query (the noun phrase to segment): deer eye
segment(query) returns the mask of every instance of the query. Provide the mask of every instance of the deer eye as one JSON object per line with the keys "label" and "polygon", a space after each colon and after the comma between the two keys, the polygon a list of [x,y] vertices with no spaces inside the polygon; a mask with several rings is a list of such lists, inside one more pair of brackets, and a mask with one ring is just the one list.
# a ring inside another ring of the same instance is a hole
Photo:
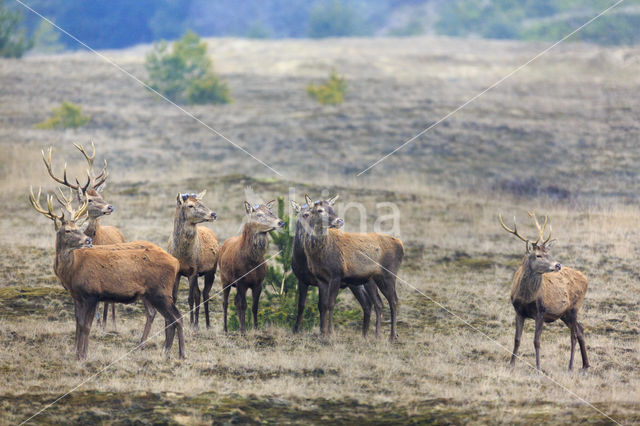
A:
{"label": "deer eye", "polygon": [[187,207],[191,208],[194,208],[194,205],[190,205]]}
{"label": "deer eye", "polygon": [[65,233],[70,233],[71,231],[67,229],[66,231],[65,229]]}
{"label": "deer eye", "polygon": [[324,209],[320,209],[322,208],[318,209],[317,208],[318,213],[324,213]]}
{"label": "deer eye", "polygon": [[94,200],[90,199],[89,198],[88,203],[93,203],[93,201]]}

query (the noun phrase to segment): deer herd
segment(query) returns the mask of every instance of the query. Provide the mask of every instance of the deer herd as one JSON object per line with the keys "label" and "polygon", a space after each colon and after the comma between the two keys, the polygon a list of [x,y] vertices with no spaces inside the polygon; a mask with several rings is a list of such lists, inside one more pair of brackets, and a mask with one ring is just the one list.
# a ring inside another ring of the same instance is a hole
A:
{"label": "deer herd", "polygon": [[[102,328],[107,326],[108,304],[112,305],[112,323],[116,324],[115,304],[142,300],[146,314],[146,322],[140,341],[141,347],[147,339],[157,311],[165,318],[165,337],[164,350],[167,358],[177,331],[180,359],[185,357],[184,337],[182,317],[176,305],[181,276],[187,277],[189,283],[188,298],[191,325],[198,329],[200,305],[204,305],[205,327],[210,328],[209,302],[216,273],[220,276],[223,313],[223,328],[226,334],[229,295],[235,286],[235,305],[242,335],[246,329],[247,291],[251,288],[253,325],[256,329],[262,284],[266,274],[268,234],[285,226],[285,222],[272,212],[274,201],[258,204],[244,202],[245,223],[241,234],[230,238],[220,245],[214,232],[198,223],[216,221],[217,215],[202,202],[205,192],[177,194],[173,229],[168,241],[167,250],[147,241],[128,242],[116,227],[100,225],[100,217],[114,213],[114,207],[104,200],[101,193],[108,178],[106,159],[99,174],[94,170],[95,148],[92,142],[92,154],[88,153],[82,146],[74,144],[88,163],[86,179],[74,178],[70,183],[65,165],[62,177],[56,176],[52,168],[52,148],[42,153],[47,172],[54,181],[66,188],[46,196],[46,205],[41,204],[41,191],[30,191],[30,201],[34,209],[54,222],[56,234],[55,274],[74,300],[76,324],[75,342],[77,359],[86,359],[89,334],[99,302],[103,302]],[[363,309],[362,335],[366,337],[369,327],[372,307],[376,316],[375,335],[379,336],[383,305],[379,290],[389,304],[391,328],[389,338],[393,343],[397,336],[398,299],[395,284],[404,253],[401,240],[381,233],[351,233],[340,230],[345,222],[335,214],[333,206],[338,197],[314,201],[306,194],[303,206],[291,200],[291,206],[297,215],[293,243],[291,268],[298,281],[298,308],[294,332],[300,329],[309,286],[317,286],[321,336],[326,337],[332,335],[334,310],[339,290],[348,287]],[[511,301],[516,314],[514,345],[510,365],[515,363],[525,319],[535,320],[534,344],[537,368],[540,369],[540,337],[544,323],[561,319],[570,330],[571,346],[569,369],[573,368],[575,345],[579,342],[583,368],[589,368],[583,329],[577,318],[587,290],[587,280],[581,272],[558,264],[550,255],[551,227],[545,239],[548,217],[540,224],[535,214],[529,213],[538,233],[535,242],[519,234],[515,218],[513,228],[509,228],[499,214],[499,223],[507,231],[525,242],[526,250],[520,266],[514,274],[511,285]],[[204,275],[202,293],[197,282]],[[61,205],[60,214],[56,213],[55,202]]]}

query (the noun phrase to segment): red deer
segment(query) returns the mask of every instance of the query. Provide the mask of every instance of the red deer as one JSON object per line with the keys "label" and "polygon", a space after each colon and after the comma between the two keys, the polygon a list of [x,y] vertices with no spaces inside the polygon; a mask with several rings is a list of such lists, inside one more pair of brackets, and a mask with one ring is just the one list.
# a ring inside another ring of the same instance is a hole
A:
{"label": "red deer", "polygon": [[[301,324],[306,302],[306,298],[309,286],[317,286],[317,282],[311,273],[308,266],[303,244],[303,239],[306,234],[303,227],[308,225],[305,219],[309,216],[311,203],[307,201],[307,203],[301,206],[291,199],[290,203],[297,215],[296,225],[293,244],[292,255],[292,269],[298,281],[298,308],[296,322],[294,328],[294,333],[298,332]],[[352,285],[341,283],[341,289],[349,287],[357,301],[359,302],[363,310],[363,320],[362,331],[363,337],[366,337],[369,326],[371,311],[371,306],[374,305],[376,316],[376,337],[379,336],[379,331],[381,316],[382,302],[377,292],[375,282],[370,280],[366,286]],[[343,225],[340,221],[330,222],[330,227],[338,228]],[[338,197],[337,195],[326,202],[331,206],[334,204]]]}
{"label": "red deer", "polygon": [[[44,162],[49,174],[55,181],[64,185],[76,191],[79,202],[88,201],[88,207],[87,212],[88,216],[87,225],[84,232],[87,236],[91,237],[94,245],[103,245],[124,243],[125,239],[120,230],[112,226],[102,226],[99,221],[100,217],[111,214],[114,210],[113,206],[105,201],[100,194],[109,175],[107,171],[107,163],[105,159],[102,171],[97,175],[94,173],[93,165],[96,153],[95,146],[92,141],[92,153],[90,156],[81,145],[73,144],[83,155],[88,163],[88,178],[87,182],[83,187],[77,180],[75,185],[67,181],[66,166],[64,170],[63,179],[55,176],[52,170],[52,147],[49,148],[48,159],[42,150],[42,153]],[[102,323],[102,327],[106,328],[109,303],[105,302]],[[112,303],[112,322],[115,329],[116,323],[115,304]]]}
{"label": "red deer", "polygon": [[[403,245],[399,239],[381,233],[348,233],[329,227],[332,223],[343,220],[338,218],[327,201],[317,201],[312,204],[307,221],[309,225],[303,240],[304,249],[310,271],[317,281],[319,290],[319,307],[321,319],[321,334],[326,337],[331,333],[331,320],[338,292],[342,282],[352,285],[364,285],[373,280],[389,303],[391,317],[390,342],[396,340],[397,296],[395,287],[396,275],[404,255]],[[311,203],[310,197],[306,196],[307,203]]]}
{"label": "red deer", "polygon": [[[199,223],[213,221],[217,218],[216,213],[207,208],[201,201],[207,191],[203,191],[199,194],[178,194],[174,222],[173,232],[169,239],[168,251],[180,261],[180,274],[177,278],[179,282],[181,276],[186,276],[189,281],[189,294],[188,301],[190,309],[190,323],[197,329],[201,294],[198,285],[198,277],[204,275],[204,286],[202,294],[205,312],[206,328],[210,328],[209,303],[209,294],[215,278],[219,249],[218,240],[214,232],[207,228],[198,226]],[[179,286],[177,282],[174,289],[177,293]]]}
{"label": "red deer", "polygon": [[[70,292],[75,304],[76,329],[75,342],[77,359],[83,359],[87,357],[88,338],[98,302],[131,303],[140,298],[149,306],[160,312],[165,318],[166,325],[164,351],[168,357],[176,331],[178,332],[179,352],[180,358],[184,358],[184,340],[181,316],[173,301],[173,288],[179,269],[179,262],[172,256],[154,244],[142,241],[129,243],[93,247],[91,237],[86,236],[77,226],[75,222],[85,216],[88,206],[87,199],[75,212],[69,203],[65,203],[69,218],[63,213],[57,216],[53,211],[53,200],[51,196],[47,196],[47,209],[41,208],[40,199],[41,191],[35,196],[31,188],[30,201],[34,209],[53,221],[56,229],[56,257],[53,270],[65,289]],[[150,324],[148,317],[148,327],[145,325],[145,334]]]}
{"label": "red deer", "polygon": [[519,346],[525,318],[535,319],[534,345],[536,358],[536,368],[540,370],[539,350],[540,346],[540,338],[544,322],[552,322],[560,318],[571,331],[571,351],[569,365],[569,371],[573,368],[574,355],[576,340],[579,342],[582,359],[583,369],[589,368],[583,329],[577,318],[587,290],[587,278],[580,272],[568,267],[563,267],[552,258],[548,247],[551,236],[551,228],[547,238],[541,242],[548,220],[546,216],[542,228],[534,213],[529,213],[538,230],[537,239],[533,242],[520,235],[514,217],[514,226],[512,230],[504,224],[501,214],[499,216],[500,225],[506,230],[526,243],[526,252],[522,260],[522,264],[514,274],[511,285],[511,301],[516,313],[514,348],[510,363],[513,367]]}
{"label": "red deer", "polygon": [[245,207],[247,218],[241,235],[232,237],[225,241],[221,248],[218,261],[223,292],[223,307],[224,331],[227,332],[227,318],[228,300],[231,287],[236,287],[235,304],[242,334],[245,334],[245,314],[247,309],[246,292],[250,287],[252,291],[252,309],[254,330],[258,325],[258,312],[259,300],[262,289],[262,282],[266,274],[266,266],[264,257],[267,247],[267,234],[271,231],[281,228],[285,223],[271,211],[275,199],[265,204],[251,205],[245,201]]}

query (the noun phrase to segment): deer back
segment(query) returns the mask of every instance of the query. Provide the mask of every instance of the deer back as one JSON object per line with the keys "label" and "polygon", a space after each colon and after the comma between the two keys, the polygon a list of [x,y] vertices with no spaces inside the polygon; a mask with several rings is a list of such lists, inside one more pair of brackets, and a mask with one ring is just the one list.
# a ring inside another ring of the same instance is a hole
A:
{"label": "deer back", "polygon": [[121,231],[117,228],[113,226],[99,226],[96,230],[94,235],[86,234],[93,238],[93,245],[104,245],[124,243],[125,239]]}
{"label": "deer back", "polygon": [[547,273],[542,275],[541,296],[543,305],[548,313],[553,316],[560,316],[569,309],[579,310],[583,302],[588,286],[586,277],[579,271],[565,266],[561,271]]}
{"label": "deer back", "polygon": [[220,249],[216,234],[208,228],[199,226],[197,229],[198,237],[200,244],[200,253],[198,261],[198,271],[201,273],[208,272],[214,269],[218,261],[218,257]]}

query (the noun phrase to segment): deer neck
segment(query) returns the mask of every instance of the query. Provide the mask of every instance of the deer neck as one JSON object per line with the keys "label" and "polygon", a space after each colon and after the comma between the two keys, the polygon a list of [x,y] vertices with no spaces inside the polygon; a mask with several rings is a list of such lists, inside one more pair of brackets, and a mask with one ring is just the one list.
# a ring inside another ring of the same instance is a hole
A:
{"label": "deer neck", "polygon": [[243,252],[246,253],[249,259],[256,262],[261,262],[264,258],[267,247],[267,233],[259,231],[257,226],[250,223],[246,223],[243,230],[242,239],[242,247],[244,248]]}
{"label": "deer neck", "polygon": [[189,256],[193,256],[199,246],[199,240],[197,230],[197,225],[187,221],[182,209],[177,209],[174,220],[173,241],[175,256],[178,258]]}
{"label": "deer neck", "polygon": [[100,227],[99,220],[97,217],[89,217],[87,226],[84,231],[85,235],[94,239]]}
{"label": "deer neck", "polygon": [[319,221],[311,225],[311,229],[306,233],[305,238],[305,248],[312,253],[319,253],[323,251],[327,245],[329,237],[329,229],[321,222],[323,221]]}
{"label": "deer neck", "polygon": [[534,271],[527,261],[523,266],[523,271],[516,297],[523,302],[533,302],[536,298],[542,282],[542,274]]}
{"label": "deer neck", "polygon": [[73,271],[75,258],[74,253],[75,248],[65,247],[57,238],[56,245],[56,256],[54,266],[54,271],[56,275],[60,280],[65,288],[69,289],[67,282],[67,278],[71,276]]}

